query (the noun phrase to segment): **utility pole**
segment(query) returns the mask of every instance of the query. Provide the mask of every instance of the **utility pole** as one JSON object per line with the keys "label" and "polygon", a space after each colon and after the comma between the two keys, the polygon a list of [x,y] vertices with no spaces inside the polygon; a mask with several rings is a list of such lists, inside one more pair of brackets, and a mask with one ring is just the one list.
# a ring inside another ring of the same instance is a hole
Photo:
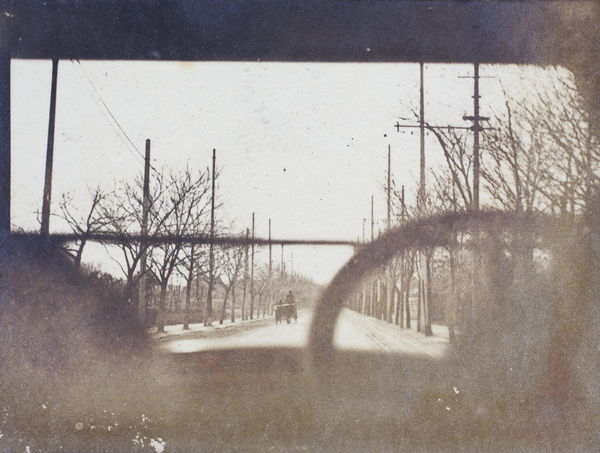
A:
{"label": "utility pole", "polygon": [[140,278],[138,292],[138,315],[141,325],[145,325],[146,317],[147,287],[147,278],[146,274],[147,262],[147,242],[148,228],[149,206],[149,190],[150,168],[150,160],[151,142],[148,138],[146,141],[144,168],[143,195],[142,215],[141,236],[141,250],[142,252],[140,260]]}
{"label": "utility pole", "polygon": [[269,315],[271,312],[271,308],[273,304],[273,294],[272,287],[273,289],[272,274],[272,249],[271,238],[272,240],[271,231],[271,219],[269,219],[269,264],[268,277],[269,281],[268,304],[268,309]]}
{"label": "utility pole", "polygon": [[44,190],[43,197],[41,227],[41,235],[45,237],[49,236],[49,225],[51,201],[53,161],[55,126],[56,105],[57,87],[58,65],[59,60],[55,57],[52,62],[51,96],[50,101],[49,120],[47,144]]}
{"label": "utility pole", "polygon": [[479,140],[480,125],[479,106],[479,63],[474,63],[474,115],[472,121],[473,121],[474,141],[474,155],[473,162],[474,166],[473,169],[474,173],[473,176],[474,180],[473,184],[474,188],[474,208],[477,212],[479,209],[480,161]]}
{"label": "utility pole", "polygon": [[420,173],[419,194],[418,211],[420,215],[422,214],[425,206],[425,196],[426,192],[425,171],[426,166],[425,157],[425,122],[424,118],[425,114],[424,89],[424,62],[420,61],[420,111],[419,118],[420,140]]}
{"label": "utility pole", "polygon": [[247,287],[249,260],[248,255],[249,230],[247,227],[246,232],[246,240],[244,250],[245,257],[244,258],[244,279],[243,290],[242,311],[242,321],[246,320],[245,311],[246,299]]}
{"label": "utility pole", "polygon": [[251,270],[250,293],[250,319],[253,319],[254,301],[254,250],[255,244],[254,246],[255,234],[255,212],[252,215],[252,232],[251,255]]}
{"label": "utility pole", "polygon": [[363,224],[362,239],[363,245],[365,242],[365,230],[366,218],[363,218]]}
{"label": "utility pole", "polygon": [[419,128],[420,134],[420,175],[418,196],[417,205],[417,210],[420,216],[422,214],[425,206],[426,186],[426,168],[425,145],[425,128],[431,128],[430,126],[426,126],[425,122],[424,79],[424,62],[419,62],[420,74],[420,88],[419,95],[420,99],[419,120],[419,125],[402,125],[397,122],[394,126],[397,130],[397,132],[400,132],[400,128]]}
{"label": "utility pole", "polygon": [[[418,206],[419,215],[424,215],[426,207],[425,153],[425,124],[424,79],[424,63],[420,61],[420,113],[419,117],[420,139],[420,202]],[[423,282],[423,286],[428,288],[427,298],[423,292],[423,309],[425,320],[425,335],[428,336],[432,335],[430,322],[428,318],[430,298],[430,260],[428,255],[421,253],[421,262],[424,263],[426,270]]]}
{"label": "utility pole", "polygon": [[401,218],[403,222],[404,220],[407,215],[405,203],[405,187],[406,186],[402,185],[401,192],[401,206],[402,204],[401,213]]}
{"label": "utility pole", "polygon": [[[394,126],[399,133],[400,128],[419,128],[421,135],[421,151],[420,170],[421,174],[419,194],[419,197],[423,203],[425,199],[425,160],[424,129],[434,130],[439,129],[451,130],[452,129],[460,129],[469,130],[474,132],[473,169],[473,209],[478,211],[479,207],[480,154],[479,147],[479,133],[484,130],[495,129],[490,127],[482,127],[480,121],[489,121],[490,117],[484,117],[480,116],[479,96],[479,79],[482,78],[479,74],[479,63],[474,63],[474,116],[463,116],[463,120],[473,122],[473,126],[438,126],[426,125],[424,119],[424,112],[423,67],[421,62],[421,79],[420,100],[421,104],[419,121],[419,125],[414,125],[400,124],[397,122]],[[423,205],[418,205],[420,213]]]}
{"label": "utility pole", "polygon": [[[490,129],[481,127],[480,122],[489,120],[489,118],[479,116],[479,64],[475,62],[474,87],[474,117],[464,116],[463,120],[473,121],[473,125],[469,127],[459,126],[436,126],[426,125],[424,119],[424,71],[423,64],[421,61],[420,66],[420,104],[419,125],[402,125],[397,122],[395,126],[398,132],[403,128],[411,128],[418,127],[420,131],[420,180],[418,210],[420,215],[424,214],[425,202],[425,161],[424,128],[431,130],[440,129],[461,129],[472,130],[474,133],[474,147],[473,202],[473,210],[479,210],[479,175],[480,171],[479,152],[479,131],[486,129]],[[431,335],[430,312],[429,304],[431,296],[431,291],[429,279],[431,271],[431,267],[430,258],[421,254],[420,260],[424,287],[421,291],[424,311],[423,312],[425,319],[425,335]]]}
{"label": "utility pole", "polygon": [[269,219],[269,276],[271,275],[272,269],[272,253],[271,234],[271,219]]}
{"label": "utility pole", "polygon": [[372,194],[371,201],[371,242],[373,242],[374,238],[374,197]]}
{"label": "utility pole", "polygon": [[212,296],[214,273],[214,231],[215,221],[214,217],[215,205],[215,181],[216,177],[215,173],[216,165],[216,149],[213,149],[212,166],[212,185],[211,208],[211,225],[209,247],[209,278],[207,294],[207,300],[205,310],[205,326],[208,326],[212,324],[212,318],[213,314],[212,305]]}
{"label": "utility pole", "polygon": [[[474,62],[474,92],[473,96],[474,104],[474,116],[464,116],[462,119],[473,122],[472,129],[474,133],[473,156],[473,210],[478,212],[480,205],[479,189],[480,187],[480,161],[479,138],[479,132],[485,129],[480,126],[480,121],[488,121],[489,118],[480,116],[479,93],[479,62]],[[471,258],[472,262],[471,283],[471,316],[473,316],[474,310],[477,303],[481,296],[480,284],[481,280],[475,271],[481,264],[481,254],[479,249],[475,248]]]}
{"label": "utility pole", "polygon": [[479,75],[479,63],[475,62],[474,65],[474,93],[473,97],[474,101],[474,116],[463,116],[463,120],[472,121],[473,123],[472,129],[474,133],[473,154],[473,208],[475,211],[479,211],[480,201],[479,193],[480,191],[480,153],[479,132],[488,128],[482,128],[479,121],[488,121],[490,117],[481,117],[479,101],[480,97],[479,92],[479,79],[481,78]]}
{"label": "utility pole", "polygon": [[390,229],[391,225],[391,145],[388,145],[388,160],[387,183],[387,228]]}

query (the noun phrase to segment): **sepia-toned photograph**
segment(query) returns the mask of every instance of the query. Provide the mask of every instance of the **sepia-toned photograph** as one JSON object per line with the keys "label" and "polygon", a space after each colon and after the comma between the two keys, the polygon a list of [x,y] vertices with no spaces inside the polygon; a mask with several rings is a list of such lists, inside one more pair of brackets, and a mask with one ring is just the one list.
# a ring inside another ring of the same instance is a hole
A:
{"label": "sepia-toned photograph", "polygon": [[591,0],[195,0],[1,0],[0,23],[0,452],[600,452],[600,5]]}

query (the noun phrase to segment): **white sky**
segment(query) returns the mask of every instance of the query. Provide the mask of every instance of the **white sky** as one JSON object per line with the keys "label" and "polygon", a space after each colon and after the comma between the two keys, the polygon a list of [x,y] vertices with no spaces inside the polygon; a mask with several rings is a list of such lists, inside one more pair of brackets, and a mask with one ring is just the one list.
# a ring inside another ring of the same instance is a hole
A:
{"label": "white sky", "polygon": [[[73,62],[65,60],[59,63],[53,190],[53,210],[63,192],[72,192],[78,202],[85,203],[88,188],[101,184],[110,189],[116,179],[129,179],[142,170],[145,139],[151,139],[153,166],[209,168],[214,147],[217,151],[217,166],[222,170],[218,190],[224,208],[220,215],[226,222],[233,220],[240,231],[250,226],[255,211],[257,237],[268,237],[268,218],[272,220],[272,238],[362,240],[364,218],[370,218],[371,195],[375,196],[375,218],[383,219],[386,215],[385,195],[382,186],[386,180],[388,144],[392,150],[392,173],[397,185],[405,184],[408,198],[413,199],[419,172],[418,129],[398,133],[393,126],[401,117],[412,118],[419,105],[419,66],[415,64],[237,63],[103,62]],[[49,109],[51,62],[12,60],[12,225],[37,230],[36,211],[41,209]],[[468,125],[461,116],[473,113],[473,78],[471,65],[430,65],[425,65],[426,120],[432,124]],[[295,269],[326,283],[351,254],[350,249],[323,249],[288,247],[283,251],[288,270],[293,251]],[[481,66],[480,75],[497,77],[480,79],[482,115],[490,115],[490,104],[499,105],[500,83],[511,86],[532,78],[519,68]],[[440,163],[442,155],[434,137],[427,137],[427,167]],[[50,230],[61,230],[61,224],[53,217]],[[111,113],[137,149],[132,146],[111,117]],[[272,253],[278,262],[282,257],[279,246]],[[84,260],[96,260],[92,253],[84,254]]]}

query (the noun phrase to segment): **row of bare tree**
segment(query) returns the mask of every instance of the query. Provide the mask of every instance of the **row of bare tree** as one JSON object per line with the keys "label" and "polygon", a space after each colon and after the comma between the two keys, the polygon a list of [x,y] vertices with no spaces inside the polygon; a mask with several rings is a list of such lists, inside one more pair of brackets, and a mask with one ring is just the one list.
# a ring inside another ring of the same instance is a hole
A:
{"label": "row of bare tree", "polygon": [[[504,109],[492,116],[488,129],[482,133],[481,154],[481,174],[484,192],[481,197],[484,209],[496,209],[526,215],[540,213],[573,220],[586,210],[594,196],[599,176],[600,148],[591,128],[588,114],[571,75],[559,69],[548,69],[543,84],[532,82],[526,97],[512,97],[504,91]],[[457,234],[449,247],[409,251],[382,266],[348,305],[354,310],[409,328],[416,316],[418,330],[429,336],[432,321],[447,324],[450,340],[454,341],[456,327],[461,328],[474,319],[479,301],[491,285],[481,279],[486,272],[485,264],[494,265],[496,275],[504,272],[498,265],[511,270],[509,280],[523,277],[523,272],[543,272],[544,267],[534,264],[535,237],[527,237],[526,232],[503,233],[502,241],[503,254],[496,253],[496,263],[490,263],[490,252],[472,237]],[[446,165],[431,172],[433,183],[427,192],[425,203],[418,208],[405,206],[403,193],[392,186],[392,208],[396,225],[402,225],[406,220],[447,212],[471,212],[475,210],[472,178],[473,158],[468,132],[458,129],[438,129],[425,124],[426,128],[436,137],[444,156]]]}
{"label": "row of bare tree", "polygon": [[[72,256],[76,266],[80,266],[84,250],[93,235],[99,233],[111,233],[113,240],[104,247],[120,268],[125,280],[125,290],[132,310],[137,307],[142,317],[146,319],[149,309],[156,313],[158,330],[163,332],[168,287],[176,278],[185,285],[184,328],[189,328],[193,286],[210,285],[219,290],[222,302],[218,320],[223,323],[229,306],[232,321],[235,321],[236,291],[244,293],[239,311],[242,319],[252,318],[256,315],[270,313],[273,300],[284,291],[284,283],[293,286],[285,274],[265,270],[265,265],[257,265],[256,274],[249,263],[254,263],[248,244],[220,244],[214,248],[212,282],[210,276],[210,257],[208,245],[190,243],[183,240],[187,236],[210,237],[211,180],[209,171],[198,171],[187,168],[179,172],[153,169],[149,183],[147,241],[139,240],[143,227],[143,176],[139,176],[132,182],[118,182],[112,191],[96,188],[90,192],[91,198],[86,211],[78,210],[71,194],[62,196],[58,216],[62,218],[78,239],[65,247],[66,251]],[[201,318],[205,324],[210,324],[215,317],[212,304],[213,296],[205,297],[204,292],[196,291],[196,298],[206,298],[193,304],[203,310]],[[217,221],[215,229],[215,237],[230,236],[249,237],[249,231],[239,233]],[[159,297],[155,304],[151,295],[157,292]],[[144,255],[147,255],[147,266],[142,265]],[[219,211],[222,207],[217,203],[215,210]],[[168,239],[159,241],[152,238]]]}

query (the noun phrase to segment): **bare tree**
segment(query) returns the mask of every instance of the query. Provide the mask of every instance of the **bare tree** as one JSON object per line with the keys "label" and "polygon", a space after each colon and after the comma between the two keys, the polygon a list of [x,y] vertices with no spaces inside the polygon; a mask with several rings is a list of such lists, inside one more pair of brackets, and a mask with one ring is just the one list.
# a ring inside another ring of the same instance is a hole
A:
{"label": "bare tree", "polygon": [[598,141],[590,126],[590,116],[578,91],[572,75],[563,70],[547,68],[543,84],[531,81],[527,98],[511,97],[505,93],[505,112],[495,116],[496,132],[485,137],[484,146],[487,157],[482,174],[496,203],[505,209],[523,212],[542,210],[563,215],[573,215],[586,205],[597,185],[600,165],[600,149]]}
{"label": "bare tree", "polygon": [[512,103],[505,91],[505,112],[503,116],[496,115],[495,122],[498,126],[493,133],[483,135],[483,148],[486,154],[482,167],[481,175],[487,185],[488,192],[496,204],[505,210],[517,212],[532,212],[536,207],[540,207],[540,189],[545,185],[542,179],[552,173],[547,165],[549,157],[545,149],[543,137],[538,127],[521,114],[514,114]]}
{"label": "bare tree", "polygon": [[85,247],[91,235],[100,231],[108,225],[109,219],[105,216],[101,206],[105,201],[107,197],[106,193],[98,186],[94,189],[89,191],[91,198],[91,202],[88,209],[82,212],[74,204],[72,195],[67,193],[63,194],[59,203],[60,209],[60,214],[56,214],[65,221],[78,240],[73,244],[65,245],[64,249],[73,259],[75,265],[78,269],[81,264],[82,255]]}
{"label": "bare tree", "polygon": [[[470,211],[473,207],[473,193],[471,181],[472,159],[472,155],[467,148],[467,135],[451,128],[447,130],[435,128],[426,124],[425,127],[432,132],[440,144],[447,164],[447,169],[441,173],[433,173],[434,179],[436,181],[437,201],[451,202],[452,204],[448,207],[454,210],[463,210]],[[441,188],[446,191],[443,197],[439,197]],[[433,194],[429,193],[426,198],[431,202]]]}
{"label": "bare tree", "polygon": [[225,290],[225,294],[219,322],[223,324],[226,314],[226,307],[230,293],[232,298],[231,309],[231,321],[235,323],[235,288],[238,282],[239,277],[244,267],[244,246],[236,245],[230,246],[222,246],[219,255],[220,266],[219,264],[219,273],[218,278]]}
{"label": "bare tree", "polygon": [[[449,280],[450,293],[446,299],[445,310],[445,316],[449,334],[449,339],[451,343],[455,343],[455,331],[457,316],[460,304],[459,290],[457,280],[457,274],[458,270],[467,271],[463,266],[461,270],[459,237],[455,230],[451,235],[449,244],[444,248],[447,253],[447,257],[448,265],[447,272]],[[434,184],[432,197],[433,203],[441,212],[463,212],[467,211],[469,205],[465,203],[465,197],[457,189],[456,180],[447,168],[437,173],[434,173]],[[464,174],[464,177],[468,177],[468,172]]]}
{"label": "bare tree", "polygon": [[167,287],[172,274],[181,262],[183,245],[182,237],[194,231],[195,226],[204,221],[211,201],[207,195],[210,189],[210,183],[207,173],[201,173],[194,174],[188,167],[183,173],[171,173],[163,197],[163,202],[155,206],[161,209],[150,210],[150,216],[161,220],[161,228],[157,233],[167,236],[169,240],[161,243],[151,249],[150,258],[150,270],[160,287],[158,326],[159,333],[164,331],[164,321],[162,315],[165,309],[165,299]]}
{"label": "bare tree", "polygon": [[245,309],[246,307],[247,285],[249,277],[249,247],[248,243],[249,239],[249,229],[246,229],[246,233],[245,235],[246,239],[246,243],[244,247],[244,264],[243,287],[243,297],[241,311],[241,319],[246,321],[247,317]]}
{"label": "bare tree", "polygon": [[[268,272],[267,268],[262,266],[255,260],[255,269],[253,273],[251,269],[250,296],[251,296],[250,307],[250,319],[253,319],[254,307],[256,307],[256,317],[260,318],[260,307],[263,297],[268,289],[269,284],[268,277]],[[255,301],[256,305],[252,305]]]}
{"label": "bare tree", "polygon": [[[206,205],[206,194],[208,190],[207,176],[203,173],[193,174],[189,168],[180,173],[170,173],[165,170],[153,172],[149,187],[148,238],[163,236],[169,240],[150,248],[139,240],[142,229],[143,205],[143,176],[138,176],[133,183],[124,182],[104,200],[101,206],[101,213],[107,220],[106,228],[118,238],[116,246],[121,252],[121,259],[114,259],[125,275],[129,299],[133,299],[135,294],[135,286],[143,271],[138,268],[144,251],[149,254],[151,273],[161,288],[159,310],[163,310],[168,282],[175,268],[181,260],[180,254],[182,247],[181,237],[192,232],[191,227],[195,222],[199,222]],[[163,321],[160,315],[159,323]]]}
{"label": "bare tree", "polygon": [[[143,200],[143,177],[139,174],[133,183],[121,182],[115,190],[107,196],[101,206],[102,215],[108,220],[106,228],[118,238],[116,246],[121,252],[122,260],[114,259],[121,269],[126,278],[127,287],[131,293],[139,275],[138,268],[141,258],[147,247],[142,244],[139,239],[142,230]],[[159,207],[165,201],[163,195],[167,188],[162,172],[155,172],[150,185],[149,208],[150,212],[159,213],[149,217],[148,237],[155,236],[162,228],[171,213]]]}
{"label": "bare tree", "polygon": [[[527,106],[527,115],[532,123],[536,120],[539,126],[547,137],[552,152],[551,161],[556,170],[553,174],[548,175],[548,187],[558,189],[553,191],[548,190],[551,200],[556,200],[558,194],[566,195],[571,198],[570,203],[574,208],[578,205],[582,207],[588,204],[598,183],[598,175],[600,163],[600,148],[598,139],[592,130],[589,110],[585,108],[585,103],[578,90],[572,75],[558,70],[554,68],[551,89],[538,89],[537,102],[532,106]],[[557,180],[552,180],[550,176],[563,175]]]}
{"label": "bare tree", "polygon": [[[202,268],[207,266],[208,260],[208,253],[205,247],[195,244],[182,247],[182,258],[177,270],[184,279],[186,283],[186,290],[184,310],[185,310],[184,326],[184,330],[189,330],[189,325],[191,298],[191,293],[194,279],[198,280],[200,278],[199,274]],[[201,228],[203,224],[197,223],[198,230],[194,229],[195,234],[206,234],[206,228]]]}
{"label": "bare tree", "polygon": [[[460,130],[452,128],[440,129],[425,123],[425,128],[432,132],[437,139],[442,149],[446,163],[446,168],[437,172],[432,172],[434,180],[433,189],[426,194],[425,209],[420,210],[430,215],[437,212],[458,211],[470,211],[475,209],[472,180],[473,155],[469,151],[467,145],[467,134]],[[427,335],[432,335],[431,319],[433,291],[432,285],[429,283],[423,286],[419,285],[419,307],[417,320],[419,328]],[[424,259],[416,263],[420,275],[427,282],[431,282],[432,276],[432,260],[436,250],[426,249],[422,251]],[[454,326],[453,317],[448,324],[450,337],[454,338]],[[458,300],[454,296],[452,314],[458,305]],[[452,265],[451,276],[455,274],[453,255],[450,259]],[[448,248],[449,254],[454,254],[452,243]],[[424,319],[424,329],[420,328],[421,315]]]}
{"label": "bare tree", "polygon": [[410,292],[412,279],[414,274],[415,268],[416,255],[415,251],[406,251],[401,262],[402,267],[401,282],[400,290],[398,295],[400,304],[400,298],[404,298],[403,307],[404,305],[404,316],[402,310],[402,306],[400,306],[400,322],[399,324],[402,328],[403,322],[406,328],[411,328]]}

